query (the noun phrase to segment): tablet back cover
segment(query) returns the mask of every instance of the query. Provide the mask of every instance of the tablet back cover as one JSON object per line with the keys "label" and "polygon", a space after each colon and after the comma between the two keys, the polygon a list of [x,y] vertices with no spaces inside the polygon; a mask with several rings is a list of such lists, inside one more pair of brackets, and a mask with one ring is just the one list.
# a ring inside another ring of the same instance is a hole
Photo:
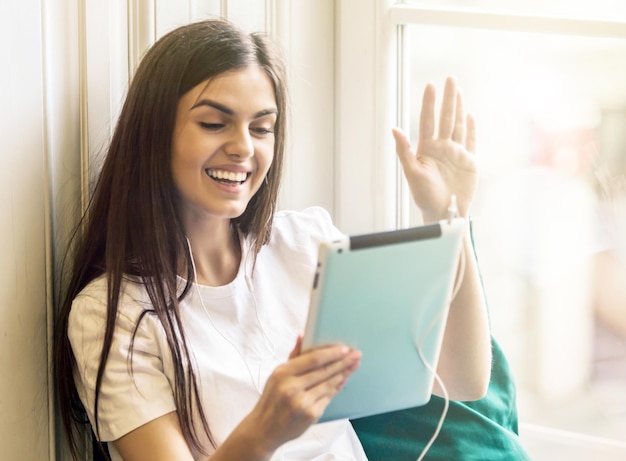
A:
{"label": "tablet back cover", "polygon": [[[406,241],[409,230],[397,231],[395,237],[402,242],[389,244],[389,239],[394,239],[394,232],[384,234],[382,245],[378,233],[351,238],[353,246],[366,246],[358,249],[348,249],[344,243],[322,245],[307,327],[303,343],[304,347],[341,342],[362,351],[361,365],[330,403],[320,421],[361,417],[425,404],[430,399],[434,378],[418,354],[418,344],[425,360],[436,369],[452,290],[456,272],[464,221],[459,219],[450,225],[439,224],[441,233],[426,232],[427,237]],[[366,241],[375,243],[371,247]]]}

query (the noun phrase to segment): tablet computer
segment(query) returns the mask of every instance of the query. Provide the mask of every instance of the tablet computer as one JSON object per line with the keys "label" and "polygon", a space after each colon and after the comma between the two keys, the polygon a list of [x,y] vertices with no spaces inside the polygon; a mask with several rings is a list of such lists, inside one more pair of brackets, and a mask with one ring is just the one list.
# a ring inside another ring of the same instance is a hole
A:
{"label": "tablet computer", "polygon": [[423,405],[429,401],[434,381],[432,370],[436,369],[452,293],[456,277],[462,240],[467,227],[467,221],[461,217],[428,225],[406,229],[345,237],[335,241],[322,243],[319,248],[318,266],[313,283],[309,313],[303,339],[303,350],[320,345],[343,343],[362,351],[361,364],[326,408],[320,422],[342,418],[355,418]]}

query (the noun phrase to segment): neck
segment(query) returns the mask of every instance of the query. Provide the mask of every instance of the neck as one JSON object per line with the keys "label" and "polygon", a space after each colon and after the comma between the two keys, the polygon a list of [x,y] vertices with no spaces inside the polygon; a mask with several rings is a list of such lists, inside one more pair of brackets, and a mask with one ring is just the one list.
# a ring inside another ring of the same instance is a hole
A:
{"label": "neck", "polygon": [[202,285],[213,286],[224,286],[234,280],[239,269],[241,258],[241,247],[236,229],[228,221],[224,221],[222,225],[191,229],[187,231],[191,254],[196,268],[196,282]]}

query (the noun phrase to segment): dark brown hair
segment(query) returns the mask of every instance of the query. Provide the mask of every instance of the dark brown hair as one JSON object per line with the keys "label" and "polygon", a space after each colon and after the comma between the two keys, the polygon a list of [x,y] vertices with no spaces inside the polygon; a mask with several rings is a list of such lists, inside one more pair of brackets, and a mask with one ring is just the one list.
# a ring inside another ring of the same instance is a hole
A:
{"label": "dark brown hair", "polygon": [[[123,277],[130,274],[143,283],[151,301],[152,307],[140,316],[134,332],[145,315],[155,315],[163,326],[175,366],[175,384],[174,397],[183,434],[192,450],[202,451],[198,429],[193,424],[193,414],[197,408],[207,436],[212,440],[209,426],[199,403],[199,392],[194,372],[184,366],[191,361],[179,310],[179,303],[189,291],[194,276],[179,207],[179,200],[170,165],[173,130],[179,98],[192,88],[223,73],[253,65],[261,65],[273,83],[278,111],[274,134],[275,138],[274,159],[263,185],[253,197],[242,215],[231,222],[250,238],[257,253],[270,236],[272,215],[275,211],[284,156],[287,101],[283,63],[277,50],[265,36],[259,33],[247,34],[225,20],[207,20],[183,26],[165,35],[150,48],[140,63],[129,89],[87,210],[74,237],[71,251],[68,283],[63,287],[55,333],[54,358],[54,376],[61,418],[67,433],[72,456],[77,457],[79,437],[88,420],[73,379],[75,360],[68,337],[68,319],[73,300],[91,280],[105,274],[108,282],[106,327],[96,382],[94,433],[98,433],[98,405],[103,375],[111,345]],[[188,281],[182,293],[177,292],[177,269],[181,260],[186,261]]]}

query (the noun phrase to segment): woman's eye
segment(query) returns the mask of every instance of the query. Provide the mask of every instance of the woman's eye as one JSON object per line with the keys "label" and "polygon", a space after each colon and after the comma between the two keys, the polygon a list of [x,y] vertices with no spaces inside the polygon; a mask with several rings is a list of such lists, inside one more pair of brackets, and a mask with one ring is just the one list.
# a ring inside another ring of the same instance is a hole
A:
{"label": "woman's eye", "polygon": [[255,127],[250,130],[257,134],[262,135],[272,134],[273,132],[273,130],[269,128],[263,127]]}
{"label": "woman's eye", "polygon": [[225,126],[224,124],[218,123],[214,123],[200,122],[199,125],[203,128],[210,131],[215,131],[219,130]]}

